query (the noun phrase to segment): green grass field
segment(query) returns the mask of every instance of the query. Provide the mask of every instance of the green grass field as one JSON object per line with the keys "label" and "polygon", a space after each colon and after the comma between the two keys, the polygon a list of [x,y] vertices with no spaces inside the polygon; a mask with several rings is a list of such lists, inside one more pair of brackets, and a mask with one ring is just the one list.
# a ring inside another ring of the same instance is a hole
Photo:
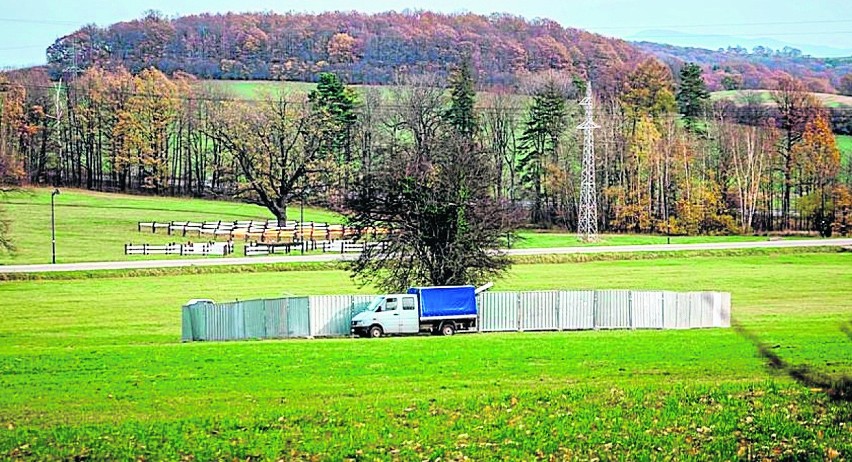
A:
{"label": "green grass field", "polygon": [[836,138],[837,145],[841,152],[842,157],[844,157],[847,162],[852,158],[852,136],[848,135],[837,135]]}
{"label": "green grass field", "polygon": [[[56,199],[57,263],[68,263],[94,261],[116,261],[161,258],[181,258],[177,256],[124,256],[124,244],[161,244],[209,239],[211,236],[170,236],[160,229],[157,234],[137,231],[137,221],[228,221],[273,218],[267,210],[258,206],[233,202],[108,194],[77,190],[64,190]],[[43,188],[8,194],[0,199],[0,206],[11,223],[11,236],[17,249],[14,254],[0,253],[0,264],[33,264],[50,262],[50,189]],[[589,244],[580,242],[574,233],[521,231],[519,240],[512,243],[512,248],[543,248],[591,245],[624,245],[661,244],[667,242],[666,236],[646,235],[605,235],[600,242]],[[703,236],[687,237],[671,237],[671,243],[721,242],[763,240],[760,236]],[[327,211],[308,207],[305,211],[305,221],[341,223],[342,217]],[[299,204],[292,204],[289,214],[291,219],[299,219]],[[242,242],[237,241],[234,256],[243,256]]]}
{"label": "green grass field", "polygon": [[268,95],[273,96],[277,96],[282,94],[301,95],[306,95],[311,91],[316,88],[316,84],[307,82],[271,81],[239,81],[217,80],[201,80],[198,85],[210,87],[215,91],[241,99],[257,99]]}
{"label": "green grass field", "polygon": [[841,151],[848,154],[852,154],[852,136],[846,135],[839,135],[835,138],[837,138],[837,145]]}
{"label": "green grass field", "polygon": [[[360,340],[345,339],[179,344],[179,305],[192,297],[209,297],[219,300],[298,294],[370,292],[353,285],[344,271],[303,271],[0,282],[0,444],[0,458],[37,460],[54,459],[427,460],[639,459],[780,460],[847,458],[852,454],[852,406],[769,371],[751,344],[730,329],[683,331],[632,331],[488,334]],[[852,371],[852,344],[837,328],[852,317],[852,253],[771,253],[755,256],[709,257],[561,264],[517,265],[495,290],[611,288],[732,291],[735,318],[792,364],[812,364],[819,372],[835,375]]]}
{"label": "green grass field", "polygon": [[[262,220],[274,218],[264,207],[233,202],[96,193],[80,190],[62,190],[56,201],[57,263],[162,258],[180,258],[160,256],[124,256],[125,243],[165,244],[172,242],[199,241],[197,237],[170,236],[162,229],[156,234],[137,231],[137,223],[155,221],[213,221]],[[42,188],[8,194],[0,199],[0,204],[11,224],[11,235],[17,250],[13,255],[0,253],[0,264],[29,264],[50,262],[50,190]],[[324,210],[305,208],[305,221],[340,223],[341,217]],[[300,211],[298,202],[290,208],[289,218],[298,220]],[[242,257],[242,243],[238,242],[234,255]]]}
{"label": "green grass field", "polygon": [[[757,95],[761,104],[773,104],[771,90],[729,90],[725,91],[711,92],[711,100],[720,100],[727,99],[739,103],[744,103],[744,99],[750,95]],[[827,107],[847,107],[852,106],[852,97],[834,94],[822,93],[812,93]]]}
{"label": "green grass field", "polygon": [[[240,81],[218,80],[200,80],[197,85],[208,87],[219,93],[235,98],[250,100],[262,99],[269,96],[274,96],[286,95],[294,98],[305,96],[316,87],[316,83],[291,81]],[[399,90],[400,86],[388,85],[347,85],[358,93],[362,93],[368,89],[378,90],[383,98],[389,98],[395,90]],[[526,105],[530,99],[527,95],[516,94],[511,96],[513,103],[519,105]],[[480,102],[491,93],[487,91],[476,92]]]}

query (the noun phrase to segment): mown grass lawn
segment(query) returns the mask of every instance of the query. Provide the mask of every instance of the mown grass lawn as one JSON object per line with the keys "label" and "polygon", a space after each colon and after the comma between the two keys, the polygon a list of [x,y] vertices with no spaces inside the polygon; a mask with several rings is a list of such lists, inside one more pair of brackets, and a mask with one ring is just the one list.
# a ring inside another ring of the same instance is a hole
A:
{"label": "mown grass lawn", "polygon": [[[191,241],[197,242],[212,239],[208,236],[187,235],[169,235],[162,229],[153,235],[149,230],[138,231],[137,222],[266,220],[273,217],[267,210],[259,206],[235,202],[109,194],[78,190],[63,190],[56,201],[57,263],[70,263],[96,261],[115,261],[160,258],[182,258],[178,256],[124,256],[124,244],[162,244]],[[11,224],[11,237],[17,249],[13,254],[0,252],[0,265],[49,263],[51,258],[50,209],[50,189],[40,188],[0,196],[0,208]],[[662,244],[667,242],[666,236],[652,235],[603,235],[601,241],[589,244],[581,242],[574,233],[521,231],[520,240],[512,241],[512,248],[531,248],[600,245],[621,245]],[[670,243],[727,242],[765,240],[759,236],[675,236],[670,238]],[[304,212],[305,220],[326,223],[342,223],[343,217],[326,210],[309,207]],[[298,202],[289,208],[289,218],[299,220],[300,208]],[[234,256],[243,256],[243,241],[237,240]]]}
{"label": "mown grass lawn", "polygon": [[[0,282],[0,457],[41,460],[55,458],[130,459],[246,459],[323,460],[500,459],[504,460],[559,459],[820,459],[852,455],[852,407],[768,370],[752,344],[730,329],[683,331],[631,331],[489,334],[361,340],[341,339],[179,344],[179,306],[189,298],[242,299],[283,294],[353,293],[359,290],[342,270],[263,272]],[[516,265],[496,290],[616,288],[732,291],[735,318],[793,364],[808,364],[832,376],[852,372],[852,342],[837,328],[852,317],[852,253],[769,254],[752,256],[681,258],[560,264]]]}
{"label": "mown grass lawn", "polygon": [[[173,242],[202,241],[211,237],[167,235],[165,230],[158,230],[157,235],[148,231],[138,232],[137,222],[266,220],[274,217],[264,207],[235,202],[97,193],[81,190],[63,189],[56,199],[57,262],[62,263],[181,257],[149,256],[124,256],[124,245],[128,243],[164,244]],[[11,255],[0,252],[0,264],[24,264],[49,263],[51,258],[50,189],[40,188],[7,194],[0,198],[0,206],[11,223],[11,235],[17,251]],[[329,211],[307,207],[305,211],[305,221],[340,223],[341,217]],[[300,210],[298,202],[289,210],[289,219],[299,220]],[[242,242],[236,242],[235,256],[243,256]]]}

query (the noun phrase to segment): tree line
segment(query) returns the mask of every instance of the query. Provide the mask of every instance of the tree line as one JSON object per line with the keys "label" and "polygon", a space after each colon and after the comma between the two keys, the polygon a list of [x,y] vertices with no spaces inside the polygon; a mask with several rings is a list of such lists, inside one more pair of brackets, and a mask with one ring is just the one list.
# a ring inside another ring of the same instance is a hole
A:
{"label": "tree line", "polygon": [[[381,172],[401,183],[404,178],[388,173],[388,166],[412,176],[441,153],[459,151],[452,165],[462,165],[460,158],[474,159],[483,165],[489,199],[510,213],[512,221],[542,227],[576,228],[583,135],[575,129],[584,116],[578,103],[587,83],[569,73],[548,71],[532,75],[514,91],[476,91],[476,75],[469,64],[457,67],[447,79],[432,75],[408,78],[395,87],[350,89],[334,73],[319,74],[317,87],[307,95],[272,93],[247,99],[234,98],[180,71],[170,77],[151,67],[138,73],[92,68],[56,82],[37,70],[0,76],[0,176],[4,183],[25,183],[164,195],[236,198],[262,205],[282,221],[292,203],[303,200],[342,211],[352,206],[352,196],[365,197],[363,180]],[[661,62],[647,58],[610,88],[597,92],[597,155],[599,226],[602,231],[684,234],[812,230],[847,233],[851,203],[852,165],[842,163],[831,127],[830,112],[795,79],[784,75],[775,82],[772,106],[710,102],[700,66],[686,65],[676,77]]]}

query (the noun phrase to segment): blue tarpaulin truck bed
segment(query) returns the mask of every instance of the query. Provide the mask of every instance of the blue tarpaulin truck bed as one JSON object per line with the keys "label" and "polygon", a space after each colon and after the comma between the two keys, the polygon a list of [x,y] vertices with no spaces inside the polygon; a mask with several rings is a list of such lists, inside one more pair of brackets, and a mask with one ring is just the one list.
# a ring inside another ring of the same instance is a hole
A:
{"label": "blue tarpaulin truck bed", "polygon": [[444,317],[476,316],[477,312],[476,306],[475,289],[473,286],[455,286],[451,287],[417,287],[408,289],[408,294],[414,294],[418,296],[420,304],[420,318]]}

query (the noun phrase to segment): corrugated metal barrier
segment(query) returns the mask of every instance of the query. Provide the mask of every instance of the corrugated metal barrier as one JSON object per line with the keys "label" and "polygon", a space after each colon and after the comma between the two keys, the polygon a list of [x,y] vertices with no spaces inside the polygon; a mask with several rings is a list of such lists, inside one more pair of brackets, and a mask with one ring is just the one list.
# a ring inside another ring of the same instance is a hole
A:
{"label": "corrugated metal barrier", "polygon": [[[597,290],[578,290],[574,291],[488,292],[478,295],[478,330],[482,332],[614,329],[676,329],[730,327],[731,313],[731,294],[718,292],[703,292],[681,293],[656,291]],[[374,296],[360,295],[326,295],[326,296],[292,297],[217,303],[202,301],[184,305],[182,311],[182,341],[341,336],[349,335],[351,318],[366,307]]]}

